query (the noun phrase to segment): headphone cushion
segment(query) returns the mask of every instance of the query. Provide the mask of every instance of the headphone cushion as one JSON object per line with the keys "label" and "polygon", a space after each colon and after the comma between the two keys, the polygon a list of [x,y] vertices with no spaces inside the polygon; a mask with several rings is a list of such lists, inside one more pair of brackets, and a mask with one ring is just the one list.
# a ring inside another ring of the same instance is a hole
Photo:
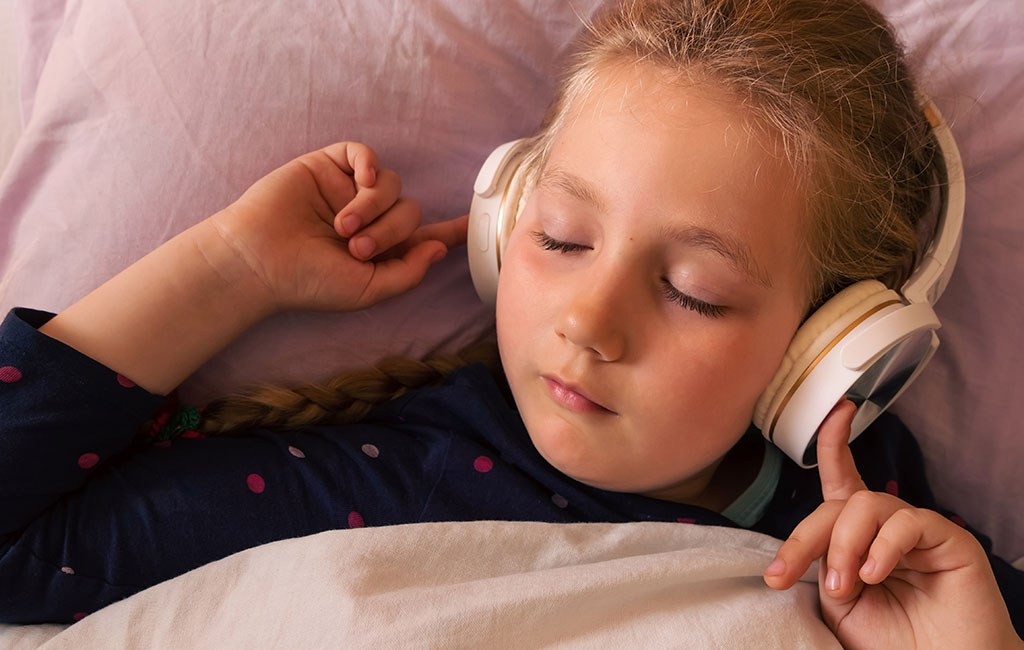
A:
{"label": "headphone cushion", "polygon": [[785,391],[830,342],[868,309],[885,301],[900,298],[896,293],[877,280],[863,280],[847,287],[827,301],[806,319],[794,335],[775,375],[760,397],[755,407],[753,422],[759,429],[764,430],[768,419],[778,407]]}

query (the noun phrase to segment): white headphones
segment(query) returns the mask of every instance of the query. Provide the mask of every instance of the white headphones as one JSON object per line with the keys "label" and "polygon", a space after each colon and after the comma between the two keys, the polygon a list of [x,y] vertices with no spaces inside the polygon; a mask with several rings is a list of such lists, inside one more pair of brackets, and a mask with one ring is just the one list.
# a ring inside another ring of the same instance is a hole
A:
{"label": "white headphones", "polygon": [[[924,100],[924,110],[942,154],[946,184],[942,187],[936,234],[912,274],[897,293],[876,280],[863,280],[843,289],[810,315],[796,332],[776,374],[757,401],[752,424],[803,468],[816,466],[816,432],[831,409],[844,395],[859,407],[852,423],[851,442],[904,391],[931,358],[939,344],[935,331],[941,326],[932,307],[945,289],[958,256],[965,200],[964,172],[953,135],[933,103]],[[467,246],[471,273],[477,293],[486,304],[495,305],[500,260],[516,221],[522,195],[524,173],[519,173],[524,156],[525,139],[502,144],[489,155],[475,181],[470,214]]]}

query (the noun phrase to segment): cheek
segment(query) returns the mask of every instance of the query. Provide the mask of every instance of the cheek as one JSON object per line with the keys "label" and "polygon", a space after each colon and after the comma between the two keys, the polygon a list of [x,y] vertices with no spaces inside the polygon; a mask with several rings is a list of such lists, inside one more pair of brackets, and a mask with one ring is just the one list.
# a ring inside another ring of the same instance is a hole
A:
{"label": "cheek", "polygon": [[507,365],[514,360],[514,352],[533,337],[531,333],[541,320],[542,313],[541,304],[549,293],[537,280],[542,275],[531,256],[528,248],[524,248],[522,238],[517,230],[505,249],[499,277],[496,301],[496,320],[499,348],[501,352],[503,364]]}
{"label": "cheek", "polygon": [[[759,319],[758,323],[710,324],[702,335],[680,336],[676,341],[668,337],[658,346],[663,351],[655,357],[660,367],[654,374],[668,379],[658,391],[661,399],[670,402],[685,393],[691,397],[685,401],[696,406],[700,417],[709,417],[714,420],[725,417],[736,427],[751,415],[757,400],[777,371],[792,333],[784,320],[776,324],[768,320]],[[713,403],[717,408],[706,408]]]}
{"label": "cheek", "polygon": [[496,311],[499,328],[505,320],[505,327],[511,321],[529,325],[535,321],[541,313],[543,304],[557,288],[550,280],[552,276],[546,265],[545,252],[531,242],[521,226],[516,228],[504,252],[501,269],[499,274]]}

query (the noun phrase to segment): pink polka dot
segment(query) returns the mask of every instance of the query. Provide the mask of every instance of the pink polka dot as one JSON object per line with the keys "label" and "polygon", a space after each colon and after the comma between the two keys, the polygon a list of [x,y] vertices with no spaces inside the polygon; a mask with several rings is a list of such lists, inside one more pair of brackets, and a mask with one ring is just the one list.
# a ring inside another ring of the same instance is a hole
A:
{"label": "pink polka dot", "polygon": [[305,458],[305,454],[302,450],[298,448],[293,446],[289,446],[288,451],[294,456],[298,458]]}
{"label": "pink polka dot", "polygon": [[257,494],[264,492],[265,488],[265,480],[258,474],[253,473],[253,474],[248,475],[246,480],[248,488],[253,492]]}
{"label": "pink polka dot", "polygon": [[75,622],[79,621],[86,617],[89,614],[86,612],[77,612],[72,617]]}
{"label": "pink polka dot", "polygon": [[349,528],[360,528],[365,527],[365,523],[363,517],[359,512],[354,511],[349,513],[348,518],[348,522]]}
{"label": "pink polka dot", "polygon": [[12,366],[0,367],[0,382],[7,383],[13,383],[22,379],[22,374],[20,370]]}
{"label": "pink polka dot", "polygon": [[949,517],[951,521],[961,527],[966,528],[967,524],[965,520],[959,516],[954,514]]}
{"label": "pink polka dot", "polygon": [[565,508],[568,506],[568,502],[566,498],[558,494],[554,494],[551,498],[552,502],[559,508]]}
{"label": "pink polka dot", "polygon": [[80,456],[77,461],[80,468],[89,469],[95,466],[99,460],[99,456],[94,453],[85,453]]}
{"label": "pink polka dot", "polygon": [[474,466],[475,470],[481,473],[485,473],[490,471],[493,467],[493,461],[486,456],[480,456],[474,460]]}
{"label": "pink polka dot", "polygon": [[130,388],[136,385],[133,381],[124,376],[120,374],[117,374],[117,381],[121,386],[126,388]]}
{"label": "pink polka dot", "polygon": [[375,445],[369,444],[365,444],[360,448],[366,456],[373,458],[377,458],[379,455],[379,449]]}
{"label": "pink polka dot", "polygon": [[64,574],[70,575],[74,575],[75,571],[69,566],[65,566],[61,568],[61,570]]}
{"label": "pink polka dot", "polygon": [[692,518],[677,518],[677,522],[681,523],[692,524],[696,522],[696,519]]}
{"label": "pink polka dot", "polygon": [[899,494],[898,484],[895,480],[891,480],[886,483],[885,487],[885,491],[890,494],[896,496]]}

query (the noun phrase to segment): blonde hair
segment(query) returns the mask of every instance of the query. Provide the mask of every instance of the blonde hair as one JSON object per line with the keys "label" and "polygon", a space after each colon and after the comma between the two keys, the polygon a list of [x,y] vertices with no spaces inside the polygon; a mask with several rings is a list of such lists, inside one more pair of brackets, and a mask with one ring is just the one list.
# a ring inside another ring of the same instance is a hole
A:
{"label": "blonde hair", "polygon": [[[588,93],[601,73],[612,66],[651,65],[683,83],[711,83],[728,93],[750,111],[755,123],[780,138],[807,202],[808,308],[812,308],[846,285],[862,279],[881,278],[893,286],[914,266],[918,239],[918,220],[926,214],[935,181],[932,162],[936,152],[900,45],[882,15],[860,0],[625,0],[600,16],[587,30],[557,95],[533,141],[527,160],[527,194],[539,177],[558,131],[565,124],[572,106]],[[292,388],[265,386],[250,394],[222,399],[207,406],[200,429],[207,433],[225,433],[257,426],[291,428],[322,422],[341,423],[361,419],[375,405],[421,386],[439,383],[447,373],[474,360],[487,358],[496,374],[501,373],[495,345],[488,342],[456,356],[426,360],[388,359],[371,369],[342,372],[325,383]]]}
{"label": "blonde hair", "polygon": [[215,400],[203,409],[199,432],[210,435],[237,434],[256,427],[287,430],[318,424],[345,424],[360,421],[377,405],[413,390],[442,383],[445,377],[458,368],[480,362],[498,378],[501,372],[497,346],[490,338],[474,342],[456,353],[437,353],[423,360],[401,357],[386,358],[369,368],[343,371],[323,383],[309,383],[297,386],[262,385],[243,393]]}

